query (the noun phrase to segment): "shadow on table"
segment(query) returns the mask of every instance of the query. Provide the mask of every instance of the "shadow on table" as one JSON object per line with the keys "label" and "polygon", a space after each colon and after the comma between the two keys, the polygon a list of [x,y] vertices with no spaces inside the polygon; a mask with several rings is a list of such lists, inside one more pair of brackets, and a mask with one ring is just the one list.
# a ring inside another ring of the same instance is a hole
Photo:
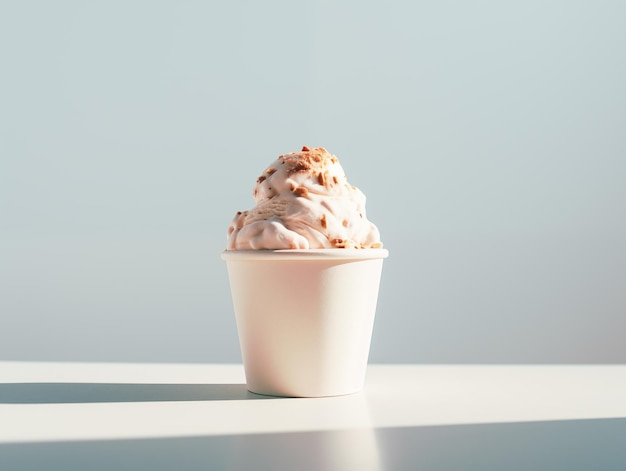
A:
{"label": "shadow on table", "polygon": [[72,403],[127,402],[178,401],[205,401],[228,400],[267,399],[272,397],[254,394],[248,391],[245,384],[138,384],[116,383],[1,383],[0,388],[0,404],[39,404]]}
{"label": "shadow on table", "polygon": [[[430,470],[445,471],[468,470],[495,471],[560,470],[575,471],[579,470],[622,471],[626,468],[626,418],[540,422],[342,430],[148,439],[9,444],[0,445],[0,469],[21,470],[57,469],[66,471],[135,470],[259,470],[338,471],[342,470],[377,471],[399,471]],[[373,446],[374,454],[368,451]]]}

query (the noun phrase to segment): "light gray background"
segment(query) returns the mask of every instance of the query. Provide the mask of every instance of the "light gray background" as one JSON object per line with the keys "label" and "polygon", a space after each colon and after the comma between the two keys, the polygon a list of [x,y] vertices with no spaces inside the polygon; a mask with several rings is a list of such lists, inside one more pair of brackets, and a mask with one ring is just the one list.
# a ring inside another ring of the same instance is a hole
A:
{"label": "light gray background", "polygon": [[225,267],[219,256],[225,245],[225,231],[235,211],[251,207],[254,179],[276,155],[308,146],[325,146],[340,158],[351,182],[368,194],[368,215],[379,227],[391,255],[385,266],[370,360],[374,362],[487,362],[626,362],[626,1],[581,1],[294,2],[6,1],[0,4],[0,360],[168,361],[239,362],[240,357]]}

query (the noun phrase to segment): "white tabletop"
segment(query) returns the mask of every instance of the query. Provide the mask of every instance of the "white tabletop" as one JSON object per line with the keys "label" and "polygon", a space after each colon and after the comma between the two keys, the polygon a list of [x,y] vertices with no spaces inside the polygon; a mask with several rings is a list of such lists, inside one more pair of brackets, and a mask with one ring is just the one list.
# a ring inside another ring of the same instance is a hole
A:
{"label": "white tabletop", "polygon": [[496,469],[626,469],[626,366],[539,366],[369,365],[365,389],[355,395],[312,399],[277,398],[247,393],[242,365],[190,364],[54,363],[0,362],[0,469],[293,469],[297,470]]}

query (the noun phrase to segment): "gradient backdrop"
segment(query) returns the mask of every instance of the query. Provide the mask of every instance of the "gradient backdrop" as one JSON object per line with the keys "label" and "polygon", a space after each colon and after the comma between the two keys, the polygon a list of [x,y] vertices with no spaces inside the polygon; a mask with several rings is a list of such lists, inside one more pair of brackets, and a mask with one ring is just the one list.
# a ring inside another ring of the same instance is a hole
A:
{"label": "gradient backdrop", "polygon": [[0,360],[240,362],[240,356],[225,266],[219,256],[225,245],[225,231],[235,211],[251,207],[255,177],[278,155],[307,146],[324,146],[340,158],[351,182],[368,194],[368,217],[378,225],[391,255],[385,265],[370,360],[374,362],[459,363],[626,363],[626,1],[321,1],[304,2],[110,1],[10,1],[0,3]]}

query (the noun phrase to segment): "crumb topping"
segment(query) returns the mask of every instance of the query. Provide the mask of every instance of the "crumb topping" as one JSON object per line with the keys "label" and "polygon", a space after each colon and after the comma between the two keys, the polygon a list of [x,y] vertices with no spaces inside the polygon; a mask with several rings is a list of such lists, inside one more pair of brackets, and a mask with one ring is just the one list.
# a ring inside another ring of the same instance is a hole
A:
{"label": "crumb topping", "polygon": [[301,172],[305,171],[310,170],[311,166],[307,162],[301,161],[297,162],[290,170],[289,168],[288,174],[289,176],[295,173]]}
{"label": "crumb topping", "polygon": [[346,247],[345,242],[347,242],[343,239],[337,238],[333,239],[331,239],[330,242],[334,247],[339,248],[344,248]]}
{"label": "crumb topping", "polygon": [[300,186],[291,191],[298,197],[304,197],[308,196],[308,190],[304,187]]}

